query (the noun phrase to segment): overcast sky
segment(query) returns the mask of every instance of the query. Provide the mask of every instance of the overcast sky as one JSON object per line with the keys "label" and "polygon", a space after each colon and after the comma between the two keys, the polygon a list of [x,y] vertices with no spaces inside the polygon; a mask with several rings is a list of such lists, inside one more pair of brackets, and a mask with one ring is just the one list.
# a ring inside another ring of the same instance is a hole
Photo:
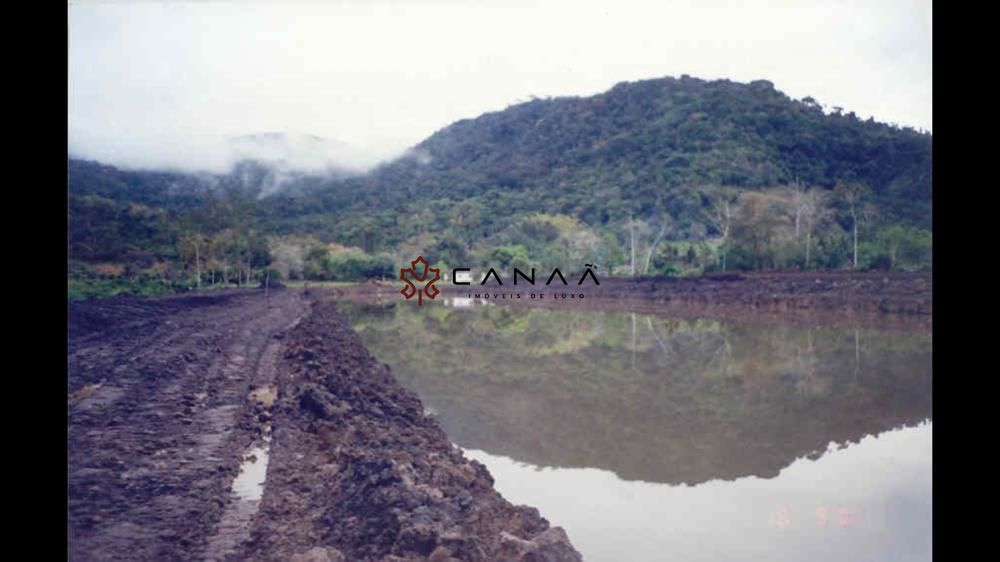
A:
{"label": "overcast sky", "polygon": [[812,96],[828,107],[836,106],[882,121],[931,130],[931,0],[601,1],[370,1],[315,2],[114,2],[74,1],[69,3],[69,149],[71,154],[131,167],[168,166],[220,170],[233,158],[226,137],[272,131],[314,134],[356,146],[350,157],[363,164],[401,151],[456,120],[499,109],[534,96],[593,95],[621,81],[687,74],[704,79],[727,78],[742,82],[765,78],[794,99]]}

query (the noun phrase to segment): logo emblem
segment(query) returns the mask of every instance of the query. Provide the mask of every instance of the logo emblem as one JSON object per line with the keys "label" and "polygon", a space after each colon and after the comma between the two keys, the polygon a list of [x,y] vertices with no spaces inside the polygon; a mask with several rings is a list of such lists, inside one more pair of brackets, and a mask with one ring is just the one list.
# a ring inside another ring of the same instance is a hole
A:
{"label": "logo emblem", "polygon": [[[399,279],[404,281],[407,285],[400,291],[407,300],[411,299],[415,294],[418,298],[418,306],[422,306],[422,300],[424,295],[433,300],[441,291],[433,284],[440,279],[440,268],[430,268],[423,256],[419,256],[417,259],[410,262],[411,268],[401,268]],[[428,273],[432,273],[434,277],[428,278]],[[413,281],[420,282],[419,288]]]}

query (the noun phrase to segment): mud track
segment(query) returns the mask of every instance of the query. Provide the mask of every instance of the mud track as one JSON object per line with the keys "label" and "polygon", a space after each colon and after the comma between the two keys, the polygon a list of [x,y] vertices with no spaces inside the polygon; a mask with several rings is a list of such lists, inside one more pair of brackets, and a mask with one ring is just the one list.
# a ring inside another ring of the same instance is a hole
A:
{"label": "mud track", "polygon": [[[68,535],[70,560],[311,560],[580,560],[560,527],[550,527],[534,508],[510,505],[492,488],[493,480],[483,465],[465,459],[432,418],[425,416],[419,399],[396,382],[386,366],[374,361],[331,301],[290,290],[275,290],[265,299],[263,291],[230,291],[149,299],[126,297],[70,305],[68,343]],[[262,497],[235,493],[234,480],[255,463],[267,473]],[[268,449],[270,460],[256,456]]]}

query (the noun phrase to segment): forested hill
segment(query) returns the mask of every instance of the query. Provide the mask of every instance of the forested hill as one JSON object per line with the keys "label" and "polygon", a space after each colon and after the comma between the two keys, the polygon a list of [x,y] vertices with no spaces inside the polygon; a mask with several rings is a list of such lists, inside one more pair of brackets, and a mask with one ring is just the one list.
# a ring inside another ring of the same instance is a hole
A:
{"label": "forested hill", "polygon": [[[322,212],[328,220],[310,219],[310,225],[330,224],[330,234],[364,245],[373,230],[353,221],[355,211],[362,210],[382,228],[393,226],[386,243],[392,244],[422,229],[395,225],[401,209],[418,213],[428,202],[447,207],[449,200],[469,200],[502,224],[506,217],[533,211],[573,216],[593,227],[627,219],[629,213],[642,218],[668,213],[679,223],[673,237],[688,236],[707,205],[702,188],[721,187],[760,189],[798,182],[830,191],[839,182],[861,182],[869,187],[884,220],[931,228],[931,135],[836,111],[826,114],[815,100],[794,101],[765,80],[746,84],[681,77],[623,83],[598,96],[536,100],[452,124],[417,145],[408,157],[395,161],[358,180],[337,183],[296,202],[281,201],[282,210],[271,215],[290,230],[299,216]],[[328,222],[330,214],[348,219],[335,225]]]}
{"label": "forested hill", "polygon": [[283,276],[340,279],[390,274],[393,264],[420,254],[437,265],[547,265],[593,259],[609,272],[636,274],[696,273],[715,269],[864,268],[927,269],[931,261],[931,134],[859,118],[838,108],[826,112],[814,99],[793,100],[766,81],[741,83],[680,77],[622,83],[596,96],[538,99],[448,125],[411,149],[406,155],[356,177],[282,177],[262,163],[244,162],[228,175],[214,176],[120,170],[93,162],[69,161],[70,255],[75,264],[98,264],[108,272],[156,272],[157,279],[247,279],[273,264]]}

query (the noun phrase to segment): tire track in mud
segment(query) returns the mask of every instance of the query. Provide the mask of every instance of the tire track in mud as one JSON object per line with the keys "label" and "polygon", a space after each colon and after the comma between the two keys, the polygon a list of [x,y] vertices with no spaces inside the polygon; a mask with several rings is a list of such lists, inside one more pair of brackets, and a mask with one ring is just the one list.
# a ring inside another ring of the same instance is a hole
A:
{"label": "tire track in mud", "polygon": [[[68,374],[68,496],[69,560],[200,559],[220,521],[234,507],[230,489],[245,449],[262,438],[261,411],[247,400],[250,391],[273,380],[282,342],[274,337],[290,327],[308,311],[300,293],[275,290],[269,302],[260,292],[239,291],[199,297],[153,299],[156,305],[139,308],[150,315],[141,321],[119,322],[131,307],[87,302],[70,311]],[[74,312],[90,321],[88,325],[74,334]],[[241,539],[222,533],[227,539],[214,546]],[[112,312],[102,318],[102,305]]]}
{"label": "tire track in mud", "polygon": [[[260,351],[251,374],[251,390],[245,398],[253,409],[253,417],[258,423],[259,433],[242,457],[241,470],[259,469],[262,485],[266,472],[271,430],[271,417],[270,408],[277,396],[277,384],[278,361],[284,348],[282,340],[271,338]],[[235,479],[224,511],[214,533],[208,540],[202,559],[207,561],[224,560],[232,556],[236,551],[250,536],[250,524],[259,509],[260,497],[258,490],[251,490],[251,494],[245,494],[236,489],[236,482],[240,477],[239,473]],[[304,311],[276,333],[274,338],[280,338],[297,325],[304,316]],[[255,487],[255,482],[249,482],[250,487]]]}
{"label": "tire track in mud", "polygon": [[[68,516],[69,560],[289,560],[293,562],[351,560],[580,561],[562,528],[552,526],[532,507],[511,505],[497,493],[486,467],[463,456],[432,418],[427,417],[418,396],[400,386],[386,366],[374,361],[332,300],[286,289],[274,292],[270,303],[258,291],[240,291],[201,296],[86,303],[70,307],[68,406]],[[149,315],[139,322],[127,316],[136,311]]]}

